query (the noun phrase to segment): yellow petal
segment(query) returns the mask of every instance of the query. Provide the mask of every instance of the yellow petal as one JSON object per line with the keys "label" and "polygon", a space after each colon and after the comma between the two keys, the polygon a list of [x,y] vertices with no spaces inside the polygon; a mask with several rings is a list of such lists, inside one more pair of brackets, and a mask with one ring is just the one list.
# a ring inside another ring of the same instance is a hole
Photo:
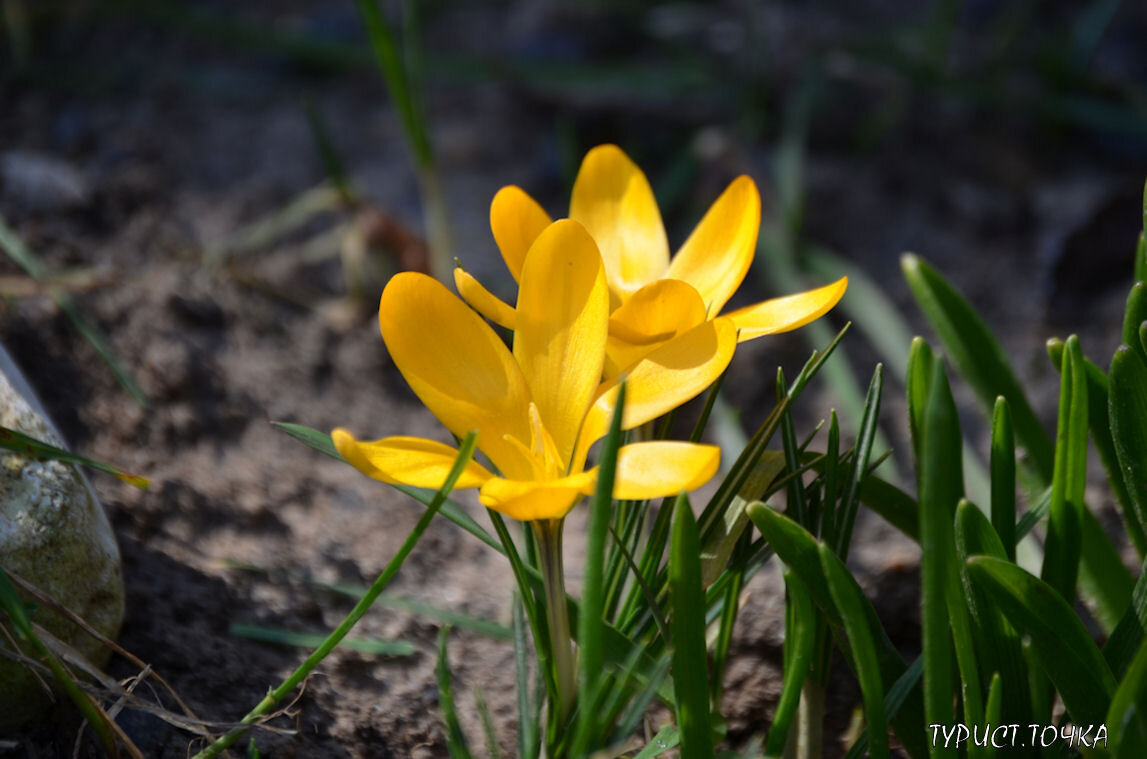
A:
{"label": "yellow petal", "polygon": [[516,320],[515,309],[490,292],[473,276],[459,267],[454,269],[454,277],[457,290],[463,299],[473,308],[488,319],[495,323],[512,330],[515,328]]}
{"label": "yellow petal", "polygon": [[847,287],[847,276],[833,283],[807,292],[772,299],[728,313],[726,317],[731,319],[740,331],[739,342],[765,335],[789,331],[805,325],[828,312],[843,296]]}
{"label": "yellow petal", "polygon": [[705,320],[705,306],[696,290],[691,285],[679,280],[661,279],[641,288],[610,316],[605,377],[612,378],[650,353],[662,343],[693,328]]}
{"label": "yellow petal", "polygon": [[667,441],[636,443],[620,447],[613,496],[618,499],[639,500],[672,495],[684,490],[693,490],[706,482],[716,473],[720,458],[720,449],[716,446]]}
{"label": "yellow petal", "polygon": [[520,521],[532,521],[546,519],[562,519],[584,494],[592,493],[596,485],[597,471],[593,470],[554,480],[511,480],[495,477],[487,481],[482,487],[479,498],[482,504],[503,514]]}
{"label": "yellow petal", "polygon": [[584,159],[574,184],[569,217],[582,223],[593,237],[601,252],[615,306],[619,305],[642,286],[663,276],[669,264],[668,243],[659,210],[647,179],[637,166],[615,145],[602,145],[591,150]]}
{"label": "yellow petal", "polygon": [[543,230],[551,223],[551,219],[538,203],[517,186],[506,186],[498,192],[491,203],[490,222],[493,235],[507,266],[515,280],[519,280],[523,262],[530,247]]}
{"label": "yellow petal", "polygon": [[716,316],[741,284],[753,260],[760,223],[760,197],[754,181],[745,175],[735,179],[711,207],[671,262],[666,276],[683,280],[693,285],[701,295],[710,315]]}
{"label": "yellow petal", "polygon": [[407,271],[391,278],[381,298],[379,319],[382,335],[394,362],[420,400],[453,433],[459,437],[478,429],[478,446],[506,476],[527,476],[533,468],[505,438],[507,434],[522,440],[531,439],[527,408],[530,398],[525,379],[506,346],[483,319],[432,277]]}
{"label": "yellow petal", "polygon": [[623,429],[630,429],[658,417],[690,400],[712,384],[731,361],[737,341],[736,329],[729,319],[720,318],[705,322],[686,333],[665,343],[621,376],[602,385],[583,425],[573,463],[575,469],[581,466],[589,447],[607,432],[615,404],[620,379],[627,379],[627,390],[623,424]]}
{"label": "yellow petal", "polygon": [[531,248],[522,269],[517,306],[517,328],[514,334],[513,351],[545,427],[552,437],[563,466],[569,461],[581,422],[600,381],[607,335],[608,313],[608,292],[601,260],[594,242],[579,223],[567,219],[555,222],[544,231]]}
{"label": "yellow petal", "polygon": [[[358,470],[371,477],[390,484],[398,484],[437,489],[443,485],[458,455],[458,450],[442,443],[414,437],[391,437],[371,442],[358,441],[347,430],[339,428],[332,432],[332,439],[339,453]],[[479,487],[494,475],[472,459],[463,471],[456,483],[455,488]]]}

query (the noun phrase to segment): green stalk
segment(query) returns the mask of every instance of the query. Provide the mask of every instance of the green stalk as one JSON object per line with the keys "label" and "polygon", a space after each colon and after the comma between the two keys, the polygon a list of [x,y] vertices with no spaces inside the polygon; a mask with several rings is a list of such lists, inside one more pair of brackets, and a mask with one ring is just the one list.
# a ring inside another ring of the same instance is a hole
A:
{"label": "green stalk", "polygon": [[242,737],[259,718],[269,713],[290,694],[345,637],[367,611],[397,573],[454,487],[457,480],[473,456],[478,433],[472,431],[459,447],[459,454],[443,485],[397,553],[348,615],[310,656],[277,688],[271,691],[241,720],[240,724],[193,757],[193,759],[210,759],[219,755]]}
{"label": "green stalk", "polygon": [[[563,728],[574,705],[576,694],[576,677],[562,556],[562,520],[539,520],[532,523],[538,539],[538,558],[546,599],[546,610],[551,652],[558,697],[558,703],[554,705],[558,719],[550,724],[556,724],[559,731]],[[558,736],[547,736],[548,741]]]}

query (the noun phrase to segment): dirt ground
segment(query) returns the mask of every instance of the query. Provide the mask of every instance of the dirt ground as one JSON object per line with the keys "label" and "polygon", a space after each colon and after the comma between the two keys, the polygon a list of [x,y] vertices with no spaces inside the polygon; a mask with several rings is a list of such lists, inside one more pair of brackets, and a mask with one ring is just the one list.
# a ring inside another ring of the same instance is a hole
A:
{"label": "dirt ground", "polygon": [[[353,3],[298,2],[201,5],[202,16],[114,2],[33,13],[30,60],[18,69],[5,48],[0,93],[0,212],[54,272],[90,268],[92,280],[74,294],[152,401],[147,410],[136,404],[48,297],[27,292],[0,300],[0,338],[25,371],[74,449],[152,478],[148,493],[94,475],[122,549],[128,608],[119,642],[162,674],[202,719],[236,721],[301,661],[306,651],[233,636],[236,623],[323,633],[339,622],[352,604],[315,583],[370,584],[421,515],[422,506],[285,436],[270,421],[295,421],[324,431],[343,424],[361,435],[444,436],[389,361],[371,309],[384,280],[368,276],[364,306],[347,311],[336,229],[353,215],[337,208],[216,268],[204,262],[245,227],[325,180],[306,112],[308,101],[320,112],[356,189],[395,225],[420,235],[418,190],[398,119],[363,48]],[[608,11],[591,4],[433,4],[424,20],[426,99],[459,255],[469,270],[507,286],[486,222],[489,200],[506,183],[523,185],[555,214],[564,212],[572,169],[586,148],[605,140],[627,147],[672,200],[669,236],[677,244],[726,182],[743,171],[758,179],[770,208],[778,131],[813,51],[833,53],[831,39],[862,39],[906,4],[883,4],[865,18],[830,7],[771,4],[757,17],[770,73],[758,96],[714,83],[714,72],[757,66],[741,3]],[[1086,352],[1104,365],[1117,343],[1147,158],[1144,131],[1097,131],[964,104],[905,84],[883,87],[883,69],[825,54],[826,70],[859,88],[812,124],[806,167],[805,235],[865,270],[901,307],[916,331],[926,330],[899,277],[898,255],[914,249],[948,273],[992,320],[1050,426],[1057,380],[1042,351],[1045,337],[1079,332]],[[354,635],[410,641],[414,654],[385,659],[341,650],[324,662],[288,715],[255,736],[264,757],[437,757],[446,755],[434,671],[438,622],[379,605],[362,622]],[[499,556],[443,519],[432,525],[389,590],[399,596],[506,623],[511,575]],[[763,733],[779,693],[783,592],[774,566],[750,585],[725,685],[730,746],[739,747]],[[876,519],[864,516],[851,561],[906,656],[917,651],[916,548]],[[513,658],[510,644],[457,629],[449,647],[463,722],[474,747],[482,745],[474,689],[490,703],[503,752],[514,754]],[[798,335],[742,345],[726,387],[750,426],[767,414],[777,363],[795,372],[810,348]],[[183,757],[199,745],[191,735],[145,713],[128,711],[121,723],[148,757]],[[1130,78],[1147,76],[1143,52],[1125,41],[1147,31],[1147,17],[1125,8],[1095,64]],[[8,738],[0,756],[71,757],[78,722],[62,708],[53,725]],[[885,134],[857,145],[871,92],[908,98]],[[583,60],[622,61],[674,84],[646,87],[638,75],[562,77],[563,65]],[[844,675],[830,694],[829,757],[860,698]],[[893,445],[903,441],[901,391],[892,383],[883,413]],[[856,330],[844,344],[864,382],[877,355]],[[805,400],[805,430],[833,403],[828,389],[819,386]],[[337,41],[348,59],[281,42],[306,36]],[[756,267],[739,299],[766,295],[768,272]],[[114,657],[108,671],[120,678],[135,674],[130,663]],[[745,102],[761,111],[764,126],[745,127]],[[567,548],[576,576],[578,521]],[[0,259],[0,277],[22,272]]]}

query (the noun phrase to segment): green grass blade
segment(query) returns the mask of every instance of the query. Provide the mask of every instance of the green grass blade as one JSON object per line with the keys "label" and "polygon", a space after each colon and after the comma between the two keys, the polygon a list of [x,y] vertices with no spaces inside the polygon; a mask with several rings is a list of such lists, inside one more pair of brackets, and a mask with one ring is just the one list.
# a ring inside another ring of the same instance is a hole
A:
{"label": "green grass blade", "polygon": [[883,367],[878,362],[866,393],[863,415],[858,434],[851,477],[839,507],[835,530],[836,541],[832,548],[843,560],[848,555],[857,509],[861,484],[866,476],[872,447],[876,439],[883,384]]}
{"label": "green grass blade", "polygon": [[830,411],[825,455],[821,471],[823,479],[823,493],[819,535],[829,546],[836,543],[835,526],[837,519],[836,506],[840,490],[842,469],[840,458],[840,429],[835,409]]}
{"label": "green grass blade", "polygon": [[1123,616],[1109,637],[1103,648],[1103,654],[1112,672],[1117,678],[1121,678],[1138,650],[1147,637],[1147,563],[1145,563],[1134,586],[1130,602]]}
{"label": "green grass blade", "polygon": [[[988,726],[999,726],[1003,721],[1003,680],[998,672],[992,674],[989,684],[988,695],[986,700],[984,722]],[[996,745],[989,740],[986,746],[981,748],[981,755],[987,759],[993,759],[998,753]]]}
{"label": "green grass blade", "polygon": [[1030,638],[1035,654],[1063,701],[1075,724],[1100,724],[1105,717],[1115,686],[1115,681],[1102,655],[1071,607],[1057,590],[1006,560],[987,556],[976,556],[967,560],[969,575],[973,583],[987,592],[1017,630]]}
{"label": "green grass blade", "polygon": [[890,756],[884,707],[884,692],[876,648],[867,619],[866,608],[867,602],[860,587],[840,559],[825,545],[821,543],[819,553],[821,564],[830,593],[839,611],[852,651],[852,655],[861,689],[869,738],[869,754],[872,759],[879,759]]}
{"label": "green grass blade", "polygon": [[681,736],[681,759],[710,759],[713,755],[704,618],[698,611],[705,608],[701,579],[700,545],[696,521],[685,498],[679,498],[675,501],[669,564],[670,604],[671,611],[670,630],[672,635],[676,714]]}
{"label": "green grass blade", "polygon": [[680,744],[680,732],[676,726],[668,724],[661,728],[651,741],[636,755],[633,759],[653,759],[676,747]]}
{"label": "green grass blade", "polygon": [[[472,616],[426,603],[383,593],[375,600],[378,605],[401,610],[443,623],[455,628],[466,629],[497,640],[511,640],[513,636],[512,630],[499,623],[490,620]],[[369,588],[361,586],[339,583],[330,584],[313,582],[312,585],[357,599],[365,595]]]}
{"label": "green grass blade", "polygon": [[358,6],[368,33],[369,39],[380,70],[386,82],[391,99],[400,115],[404,130],[418,166],[423,167],[433,164],[433,156],[425,124],[420,117],[390,28],[382,14],[377,0],[358,0]]}
{"label": "green grass blade", "polygon": [[[52,290],[52,298],[74,327],[92,346],[112,371],[121,385],[143,409],[149,408],[149,400],[126,368],[121,363],[101,330],[97,327],[80,312],[72,298],[64,291]],[[7,223],[4,219],[0,216],[0,248],[35,281],[44,282],[48,275],[47,268]]]}
{"label": "green grass blade", "polygon": [[[890,721],[895,721],[900,709],[914,692],[918,695],[923,674],[923,658],[918,656],[896,681],[886,694],[884,710],[887,717]],[[864,730],[843,759],[861,759],[867,750],[868,744],[868,731]]]}
{"label": "green grass blade", "polygon": [[1139,338],[1141,325],[1147,320],[1147,281],[1137,281],[1131,289],[1126,302],[1122,332],[1122,342],[1133,349],[1141,359],[1147,362],[1147,354]]}
{"label": "green grass blade", "polygon": [[1016,502],[1015,443],[1010,408],[1005,397],[998,396],[993,410],[990,452],[991,502],[990,509],[991,523],[1003,547],[1005,558],[1015,562],[1016,536]]}
{"label": "green grass blade", "polygon": [[[924,666],[924,693],[927,724],[952,724],[954,717],[952,702],[952,631],[947,594],[950,573],[954,563],[953,521],[957,503],[962,495],[962,477],[959,452],[961,440],[958,418],[942,363],[937,362],[931,372],[931,380],[919,432],[919,455],[918,474],[920,507],[922,635]],[[932,747],[932,756],[954,756],[954,749],[940,744]]]}
{"label": "green grass blade", "polygon": [[89,695],[82,691],[77,683],[47,646],[37,636],[24,604],[6,571],[0,566],[0,610],[6,612],[13,627],[13,632],[52,673],[56,684],[68,697],[96,733],[106,754],[118,758],[119,754],[110,718]]}
{"label": "green grass blade", "polygon": [[354,627],[397,573],[436,515],[466,467],[472,459],[476,447],[477,433],[471,431],[459,446],[459,453],[441,488],[437,492],[435,497],[391,560],[376,579],[369,591],[319,647],[285,680],[276,688],[268,693],[241,721],[239,725],[195,755],[194,759],[210,759],[225,751],[248,731],[252,723],[271,711],[305,679]]}
{"label": "green grass blade", "polygon": [[997,396],[1003,395],[1011,406],[1016,436],[1027,449],[1035,470],[1041,480],[1049,483],[1053,468],[1054,450],[1050,440],[1035,414],[998,341],[983,320],[962,295],[923,259],[907,253],[901,260],[902,270],[917,303],[945,346],[955,366],[976,392],[985,408],[991,409]]}
{"label": "green grass blade", "polygon": [[739,609],[740,593],[744,586],[746,573],[744,564],[751,538],[746,532],[741,539],[737,557],[729,568],[731,579],[723,592],[723,599],[719,607],[720,614],[716,637],[713,644],[712,661],[712,674],[710,680],[710,703],[720,705],[723,691],[724,677],[735,625]]}
{"label": "green grass blade", "polygon": [[515,669],[517,689],[518,724],[518,759],[537,759],[540,749],[540,702],[536,707],[532,704],[529,671],[530,648],[526,633],[526,621],[519,591],[515,590],[512,608],[512,625],[515,656]]}
{"label": "green grass blade", "polygon": [[1113,444],[1120,471],[1131,505],[1141,524],[1147,525],[1147,365],[1136,352],[1126,346],[1119,346],[1111,361],[1108,410]]}
{"label": "green grass blade", "polygon": [[502,754],[499,745],[492,715],[484,695],[483,690],[477,686],[474,691],[475,700],[483,730],[487,755],[487,759],[502,759]]}
{"label": "green grass blade", "polygon": [[[298,424],[272,421],[272,425],[328,457],[350,465],[337,451],[329,434]],[[462,506],[447,498],[440,508],[442,515],[492,548],[505,554],[503,545],[498,539],[491,535],[466,513]],[[434,501],[437,493],[433,490],[402,485],[390,485],[395,489],[408,495],[427,506]]]}
{"label": "green grass blade", "polygon": [[[984,673],[993,672],[1000,678],[1006,705],[1004,712],[1007,722],[1027,725],[1032,721],[1028,707],[1031,702],[1028,673],[1023,658],[1021,640],[1012,627],[999,612],[992,599],[972,582],[967,570],[966,560],[972,555],[986,555],[1010,561],[1005,552],[1005,548],[992,525],[979,509],[966,500],[958,504],[955,525],[955,544],[963,592],[974,626],[978,653]],[[999,719],[992,720],[985,716],[984,721],[998,723]],[[985,706],[986,713],[991,707]]]}
{"label": "green grass blade", "polygon": [[1117,749],[1116,756],[1137,757],[1147,755],[1147,642],[1139,648],[1112,697],[1105,723],[1109,728],[1108,744]]}
{"label": "green grass blade", "polygon": [[924,415],[936,359],[930,346],[922,337],[916,337],[912,341],[905,379],[909,427],[914,457],[918,462],[921,458],[920,441],[924,420]]}
{"label": "green grass blade", "polygon": [[[818,543],[813,536],[796,523],[762,503],[753,503],[748,509],[749,517],[780,558],[803,583],[811,599],[832,626],[839,630],[844,626],[830,592],[820,563]],[[928,755],[924,731],[925,719],[921,692],[917,681],[913,681],[911,691],[896,712],[887,712],[897,735],[911,757],[918,759]],[[874,608],[866,601],[866,614],[876,646],[882,682],[895,683],[904,675],[906,668],[903,660],[884,630]]]}
{"label": "green grass blade", "polygon": [[93,460],[43,442],[16,430],[0,425],[0,449],[10,450],[23,456],[46,460],[54,460],[76,465],[81,465],[107,473],[141,490],[147,490],[150,485],[150,479],[132,474],[112,465]]}
{"label": "green grass blade", "polygon": [[[786,468],[789,473],[796,472],[800,467],[798,446],[790,407],[786,407],[781,419],[782,442]],[[789,481],[788,492],[788,507],[798,523],[811,530],[816,529],[810,522],[804,487],[799,478],[794,478]],[[777,388],[779,396],[778,402],[783,400],[784,389],[786,385],[783,370],[778,366],[777,373]]]}
{"label": "green grass blade", "polygon": [[1077,337],[1071,336],[1066,343],[1062,368],[1052,493],[1044,560],[1041,578],[1061,593],[1068,603],[1074,603],[1081,551],[1081,514],[1086,476],[1087,428],[1087,389],[1081,349]]}
{"label": "green grass blade", "polygon": [[1052,489],[1049,485],[1039,496],[1031,507],[1018,521],[1016,527],[1017,542],[1023,540],[1046,515],[1050,507]]}
{"label": "green grass blade", "polygon": [[[229,634],[236,637],[294,647],[315,648],[320,645],[327,636],[326,634],[305,633],[255,625],[233,623],[229,627]],[[412,655],[416,650],[412,642],[400,640],[394,641],[369,638],[352,638],[348,637],[339,642],[340,647],[371,655],[395,657],[404,657]]]}
{"label": "green grass blade", "polygon": [[620,388],[610,428],[602,448],[596,491],[591,502],[587,535],[582,599],[578,625],[578,687],[579,709],[572,742],[571,756],[580,756],[587,753],[605,726],[600,725],[597,705],[603,683],[604,583],[605,546],[609,533],[617,459],[622,437],[621,423],[626,389],[624,381]]}
{"label": "green grass blade", "polygon": [[790,569],[784,572],[786,595],[785,661],[781,693],[775,709],[772,723],[769,727],[764,753],[765,759],[781,759],[788,739],[790,726],[798,708],[802,688],[811,666],[814,651],[816,620],[813,604],[801,580]]}
{"label": "green grass blade", "polygon": [[448,750],[452,759],[472,759],[455,707],[448,657],[448,643],[450,628],[445,625],[440,631],[438,643],[438,652],[436,670],[439,706],[444,725]]}
{"label": "green grass blade", "polygon": [[[1085,357],[1084,361],[1087,376],[1088,424],[1092,440],[1106,472],[1109,485],[1122,515],[1124,523],[1141,559],[1147,556],[1147,532],[1128,490],[1122,474],[1112,434],[1109,410],[1110,399],[1109,394],[1110,381],[1106,373]],[[1065,343],[1057,339],[1050,339],[1047,344],[1049,355],[1058,371],[1061,367]]]}

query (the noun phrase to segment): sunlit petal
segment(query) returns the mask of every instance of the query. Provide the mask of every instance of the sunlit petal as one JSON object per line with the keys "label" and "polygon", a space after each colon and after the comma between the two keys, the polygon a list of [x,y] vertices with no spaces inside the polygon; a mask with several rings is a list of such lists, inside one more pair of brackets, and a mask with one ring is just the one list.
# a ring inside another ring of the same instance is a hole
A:
{"label": "sunlit petal", "polygon": [[705,320],[705,306],[696,290],[691,285],[679,280],[661,279],[642,287],[610,316],[605,377],[612,378],[653,351],[662,343],[693,328]]}
{"label": "sunlit petal", "polygon": [[597,469],[558,479],[548,480],[511,480],[495,477],[487,481],[482,487],[479,498],[482,504],[512,518],[522,521],[549,519],[562,519],[584,494],[592,493],[596,485]]}
{"label": "sunlit petal", "polygon": [[730,312],[724,316],[731,319],[740,331],[739,342],[765,335],[790,331],[813,321],[828,312],[843,296],[847,287],[847,276],[833,283],[807,292],[772,299]]}
{"label": "sunlit petal", "polygon": [[753,260],[760,223],[760,197],[754,181],[745,175],[733,181],[720,197],[716,200],[671,262],[666,276],[683,280],[693,285],[701,295],[710,315],[717,315],[741,284]]}
{"label": "sunlit petal", "polygon": [[717,446],[664,441],[629,444],[620,448],[613,496],[618,499],[637,500],[667,496],[685,490],[693,490],[706,482],[716,473],[720,458],[720,450]]}
{"label": "sunlit petal", "polygon": [[551,219],[541,206],[519,187],[507,185],[498,192],[491,203],[490,222],[493,235],[507,266],[515,280],[519,280],[523,262],[530,247],[545,228],[551,223]]}
{"label": "sunlit petal", "polygon": [[484,320],[433,278],[408,271],[392,278],[382,294],[379,313],[380,329],[393,361],[418,397],[449,430],[459,437],[478,429],[478,445],[506,476],[527,476],[532,467],[504,437],[510,435],[522,440],[531,439],[527,411],[530,398],[526,381],[508,349]]}
{"label": "sunlit petal", "polygon": [[586,419],[579,437],[574,466],[580,466],[590,446],[606,433],[612,416],[620,380],[627,379],[627,393],[622,427],[629,429],[654,419],[690,400],[712,384],[731,361],[737,340],[735,327],[729,319],[719,318],[705,322],[686,333],[665,343],[618,378],[602,385]]}
{"label": "sunlit petal", "polygon": [[669,266],[669,252],[665,231],[657,204],[647,179],[638,167],[615,145],[602,145],[591,150],[584,159],[574,185],[570,207],[570,217],[582,223],[598,244],[616,306],[645,284],[661,277]]}
{"label": "sunlit petal", "polygon": [[462,298],[473,308],[488,319],[495,323],[512,330],[515,328],[516,320],[515,309],[490,292],[474,277],[459,267],[454,270],[455,285]]}
{"label": "sunlit petal", "polygon": [[603,366],[608,320],[608,292],[601,260],[594,242],[579,223],[567,219],[556,222],[546,229],[531,248],[523,266],[517,305],[517,328],[514,334],[513,351],[544,424],[552,438],[562,462],[569,461],[582,419],[598,386]]}
{"label": "sunlit petal", "polygon": [[[347,430],[339,428],[333,431],[331,437],[339,453],[358,470],[371,477],[390,484],[399,484],[436,489],[443,485],[458,455],[458,450],[442,443],[414,437],[391,437],[371,442],[358,441]],[[456,483],[455,488],[479,487],[494,475],[472,459],[463,471]]]}

